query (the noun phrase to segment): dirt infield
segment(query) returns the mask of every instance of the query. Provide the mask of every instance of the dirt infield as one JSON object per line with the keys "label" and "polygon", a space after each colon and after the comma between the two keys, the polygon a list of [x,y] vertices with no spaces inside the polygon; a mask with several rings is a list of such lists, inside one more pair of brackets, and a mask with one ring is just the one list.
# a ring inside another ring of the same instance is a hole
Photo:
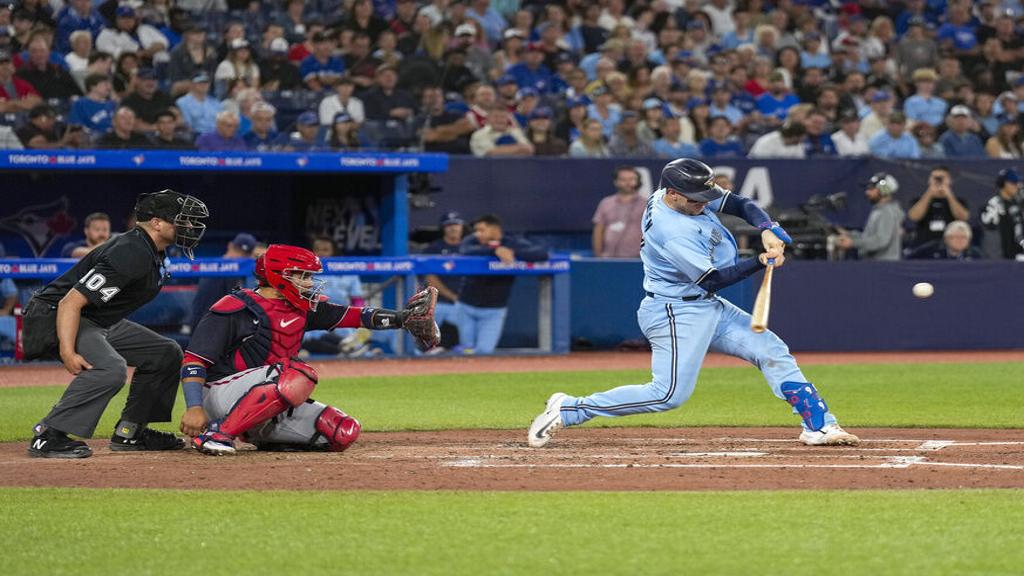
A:
{"label": "dirt infield", "polygon": [[[450,374],[461,373],[606,370],[648,369],[650,365],[650,352],[587,352],[558,356],[439,357],[404,359],[346,360],[313,362],[321,378]],[[825,353],[812,352],[795,354],[800,365],[893,363],[964,363],[1024,361],[1024,350],[1006,351],[874,352]],[[72,378],[59,364],[16,364],[0,367],[0,388],[13,387],[66,385]],[[745,366],[745,362],[736,358],[720,354],[709,354],[704,361],[704,367]]]}
{"label": "dirt infield", "polygon": [[206,457],[190,451],[154,454],[112,453],[100,439],[91,441],[96,455],[79,461],[34,459],[25,456],[26,443],[0,444],[0,486],[321,490],[671,490],[1007,488],[1024,488],[1024,430],[856,429],[864,441],[859,447],[807,447],[797,443],[793,428],[753,428],[621,429],[575,429],[562,431],[547,449],[527,448],[523,431],[480,430],[365,434],[355,446],[343,454],[243,452],[233,457]]}

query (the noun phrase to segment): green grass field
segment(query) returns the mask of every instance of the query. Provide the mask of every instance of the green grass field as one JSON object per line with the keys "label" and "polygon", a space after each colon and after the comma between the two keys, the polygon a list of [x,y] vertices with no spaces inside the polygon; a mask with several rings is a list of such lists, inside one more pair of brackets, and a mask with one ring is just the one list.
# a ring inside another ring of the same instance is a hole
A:
{"label": "green grass field", "polygon": [[[1024,573],[1024,490],[949,491],[757,492],[678,493],[322,492],[288,493],[41,489],[0,489],[0,533],[4,537],[3,574],[20,574],[330,574],[778,574],[1020,574]],[[1024,363],[814,366],[805,370],[846,426],[1024,428]],[[647,380],[647,372],[632,371],[428,376],[334,380],[321,383],[315,396],[359,417],[367,431],[465,428],[524,428],[554,390],[578,394]],[[759,373],[749,368],[705,369],[691,402],[671,413],[596,422],[608,426],[797,425],[787,406],[770,394]],[[27,440],[31,427],[61,395],[61,387],[0,389],[0,441]],[[121,400],[115,398],[97,433],[104,436],[113,426]]]}

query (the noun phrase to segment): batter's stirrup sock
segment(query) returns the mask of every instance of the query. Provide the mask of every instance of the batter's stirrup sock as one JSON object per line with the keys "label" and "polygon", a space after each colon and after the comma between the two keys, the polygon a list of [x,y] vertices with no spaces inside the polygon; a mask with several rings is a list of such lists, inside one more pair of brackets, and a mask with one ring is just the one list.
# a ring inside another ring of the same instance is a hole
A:
{"label": "batter's stirrup sock", "polygon": [[828,407],[812,383],[784,382],[779,388],[786,400],[802,418],[806,427],[813,431],[820,431],[825,425],[825,417],[828,412]]}

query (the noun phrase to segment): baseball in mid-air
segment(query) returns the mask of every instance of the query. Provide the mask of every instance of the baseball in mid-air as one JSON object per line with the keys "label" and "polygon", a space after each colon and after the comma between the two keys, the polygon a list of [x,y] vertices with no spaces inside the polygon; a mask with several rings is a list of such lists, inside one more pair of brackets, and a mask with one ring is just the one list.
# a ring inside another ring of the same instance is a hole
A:
{"label": "baseball in mid-air", "polygon": [[934,291],[933,285],[927,282],[921,282],[915,284],[912,289],[913,295],[919,298],[927,298],[933,295]]}

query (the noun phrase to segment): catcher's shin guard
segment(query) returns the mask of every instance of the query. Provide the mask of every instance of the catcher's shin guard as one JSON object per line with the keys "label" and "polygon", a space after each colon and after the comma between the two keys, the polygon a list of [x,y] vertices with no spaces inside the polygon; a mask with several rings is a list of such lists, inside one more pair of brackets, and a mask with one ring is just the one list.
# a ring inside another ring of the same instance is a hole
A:
{"label": "catcher's shin guard", "polygon": [[[343,451],[357,440],[361,430],[359,421],[333,406],[327,406],[318,417],[315,425],[318,435],[326,439],[330,451]],[[313,438],[315,444],[317,439]]]}
{"label": "catcher's shin guard", "polygon": [[274,380],[252,388],[239,400],[220,424],[220,432],[235,437],[295,406],[299,406],[308,399],[317,382],[317,375],[313,368],[304,363],[293,360],[269,368],[271,372],[277,372]]}
{"label": "catcher's shin guard", "polygon": [[814,431],[821,430],[825,425],[825,417],[828,412],[828,407],[812,383],[785,382],[781,385],[780,390],[787,401],[802,418],[807,429]]}

